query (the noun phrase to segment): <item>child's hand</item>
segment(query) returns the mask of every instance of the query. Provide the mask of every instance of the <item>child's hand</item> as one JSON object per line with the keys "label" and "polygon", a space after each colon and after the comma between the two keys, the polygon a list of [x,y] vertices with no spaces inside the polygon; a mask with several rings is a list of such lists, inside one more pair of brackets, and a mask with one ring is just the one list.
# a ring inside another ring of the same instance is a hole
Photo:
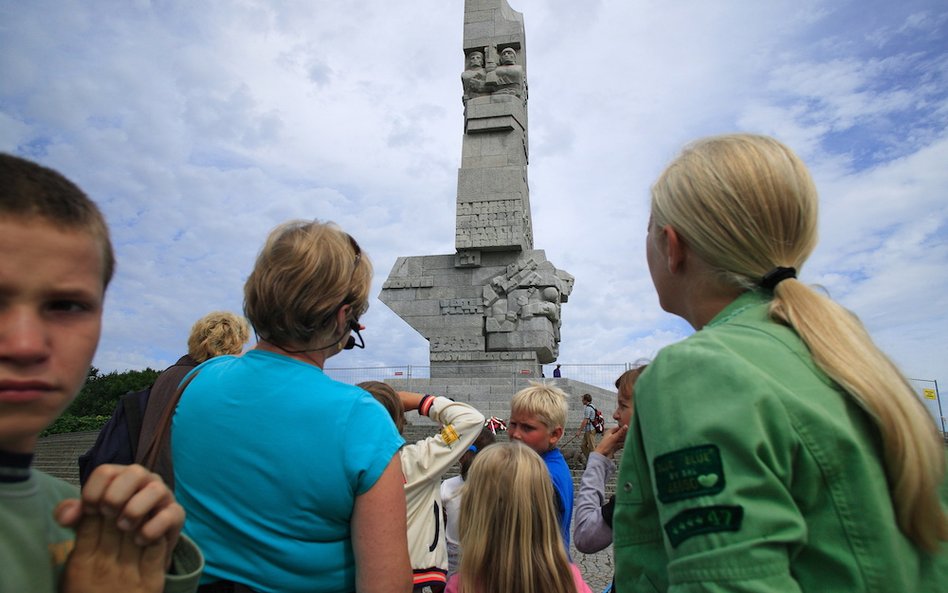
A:
{"label": "child's hand", "polygon": [[612,457],[613,454],[624,446],[625,437],[628,430],[628,426],[624,425],[607,430],[598,444],[595,449],[596,452],[607,457]]}
{"label": "child's hand", "polygon": [[397,391],[399,398],[405,411],[416,410],[419,406],[421,401],[424,397],[424,394],[404,391]]}
{"label": "child's hand", "polygon": [[86,533],[83,524],[88,517],[97,517],[124,534],[128,540],[140,547],[149,547],[163,539],[165,552],[164,567],[170,566],[171,553],[175,546],[184,521],[184,511],[160,477],[139,465],[113,465],[107,464],[99,467],[91,474],[81,493],[81,501],[75,499],[61,502],[54,512],[60,525],[77,528],[76,548],[80,545],[80,535],[85,534],[93,537],[91,529]]}

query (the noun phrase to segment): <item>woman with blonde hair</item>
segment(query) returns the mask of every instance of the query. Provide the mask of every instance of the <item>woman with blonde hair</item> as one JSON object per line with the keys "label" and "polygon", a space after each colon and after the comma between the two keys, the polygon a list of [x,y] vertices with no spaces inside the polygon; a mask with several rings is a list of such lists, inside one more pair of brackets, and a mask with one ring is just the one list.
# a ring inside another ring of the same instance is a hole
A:
{"label": "woman with blonde hair", "polygon": [[619,472],[614,529],[617,588],[622,591],[934,591],[943,589],[948,557],[940,546],[948,537],[948,520],[939,497],[945,466],[944,452],[932,421],[905,378],[876,346],[855,315],[796,278],[817,242],[817,192],[805,166],[790,149],[770,137],[741,134],[703,139],[691,145],[666,168],[653,187],[646,249],[648,265],[662,308],[687,320],[697,332],[691,338],[664,348],[637,381],[635,410]]}
{"label": "woman with blonde hair", "polygon": [[174,479],[170,447],[170,431],[165,428],[170,421],[169,415],[177,404],[178,390],[181,380],[198,365],[216,356],[240,354],[249,339],[249,327],[245,318],[229,311],[214,311],[203,316],[192,325],[188,340],[188,353],[162,372],[151,387],[146,408],[142,417],[142,426],[135,455],[135,462],[141,464],[158,473],[170,488],[174,489]]}
{"label": "woman with blonde hair", "polygon": [[249,327],[245,318],[228,311],[214,311],[202,317],[192,326],[188,340],[188,354],[196,363],[201,363],[213,357],[225,354],[239,354],[249,339]]}
{"label": "woman with blonde hair", "polygon": [[471,465],[464,485],[460,513],[461,558],[458,572],[449,579],[445,593],[489,593],[503,591],[522,593],[591,593],[576,566],[569,562],[559,527],[554,491],[546,466],[538,454],[527,446],[516,442],[492,444],[477,454]]}
{"label": "woman with blonde hair", "polygon": [[405,497],[398,450],[404,442],[385,410],[365,390],[330,379],[323,371],[326,360],[353,345],[361,327],[359,319],[366,310],[373,268],[355,240],[332,223],[292,221],[276,227],[268,237],[245,284],[244,310],[258,336],[257,346],[243,355],[212,358],[196,369],[177,406],[171,431],[176,493],[187,514],[184,529],[203,551],[207,564],[201,581],[215,591],[240,590],[296,592],[355,591],[362,593],[404,593],[411,590],[411,571],[408,557]]}

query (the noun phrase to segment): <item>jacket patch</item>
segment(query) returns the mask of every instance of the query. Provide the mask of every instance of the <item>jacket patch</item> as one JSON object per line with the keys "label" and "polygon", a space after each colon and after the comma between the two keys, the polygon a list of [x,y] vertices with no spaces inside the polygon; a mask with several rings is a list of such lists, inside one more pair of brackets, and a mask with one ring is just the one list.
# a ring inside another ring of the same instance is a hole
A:
{"label": "jacket patch", "polygon": [[683,449],[658,456],[653,462],[657,495],[660,502],[667,503],[694,497],[712,495],[721,492],[725,485],[725,478],[719,449],[716,445],[710,444]]}
{"label": "jacket patch", "polygon": [[743,506],[717,505],[712,506],[687,509],[679,513],[665,524],[664,528],[671,546],[676,548],[685,540],[696,535],[726,531],[736,531],[740,529],[743,517]]}
{"label": "jacket patch", "polygon": [[449,425],[443,427],[441,431],[441,435],[443,440],[444,440],[445,444],[450,445],[458,440],[459,440],[459,436],[455,429],[453,425],[449,424]]}

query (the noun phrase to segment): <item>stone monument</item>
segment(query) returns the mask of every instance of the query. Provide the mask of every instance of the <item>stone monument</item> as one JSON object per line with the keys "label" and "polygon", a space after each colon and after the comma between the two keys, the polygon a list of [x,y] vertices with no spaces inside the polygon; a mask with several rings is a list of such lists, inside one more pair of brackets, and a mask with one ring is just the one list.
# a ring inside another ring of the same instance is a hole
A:
{"label": "stone monument", "polygon": [[464,121],[461,166],[458,173],[455,254],[399,257],[381,291],[379,299],[429,341],[431,378],[509,378],[514,375],[540,376],[540,365],[556,361],[560,339],[561,305],[567,301],[575,279],[549,262],[542,250],[534,249],[528,184],[527,67],[523,17],[503,0],[465,0],[464,65],[461,80]]}

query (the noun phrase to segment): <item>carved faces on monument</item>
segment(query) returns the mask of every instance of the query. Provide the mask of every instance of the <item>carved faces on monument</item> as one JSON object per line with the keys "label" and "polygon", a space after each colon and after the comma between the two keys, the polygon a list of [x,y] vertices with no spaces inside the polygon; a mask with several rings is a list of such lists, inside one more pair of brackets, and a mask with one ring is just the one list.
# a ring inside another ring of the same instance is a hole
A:
{"label": "carved faces on monument", "polygon": [[489,93],[485,91],[484,87],[486,78],[486,71],[484,68],[484,54],[479,51],[471,51],[467,57],[467,69],[461,74],[462,86],[464,91],[463,100],[478,96],[482,96]]}
{"label": "carved faces on monument", "polygon": [[[492,94],[511,94],[522,98],[525,93],[525,87],[523,67],[517,63],[518,52],[514,47],[508,46],[499,49],[493,46],[487,46],[484,51],[476,50],[468,50],[466,57],[466,68],[461,76],[464,93],[462,100],[466,101],[473,97],[484,96]],[[485,64],[485,52],[488,56]]]}
{"label": "carved faces on monument", "polygon": [[468,59],[468,69],[470,70],[484,67],[483,53],[478,51],[474,51],[469,54]]}
{"label": "carved faces on monument", "polygon": [[522,98],[524,90],[523,66],[516,64],[517,54],[515,48],[507,46],[500,51],[500,65],[487,75],[486,87],[494,94],[511,94]]}
{"label": "carved faces on monument", "polygon": [[503,49],[500,55],[500,61],[501,65],[512,65],[516,64],[516,52],[512,47],[508,47]]}

